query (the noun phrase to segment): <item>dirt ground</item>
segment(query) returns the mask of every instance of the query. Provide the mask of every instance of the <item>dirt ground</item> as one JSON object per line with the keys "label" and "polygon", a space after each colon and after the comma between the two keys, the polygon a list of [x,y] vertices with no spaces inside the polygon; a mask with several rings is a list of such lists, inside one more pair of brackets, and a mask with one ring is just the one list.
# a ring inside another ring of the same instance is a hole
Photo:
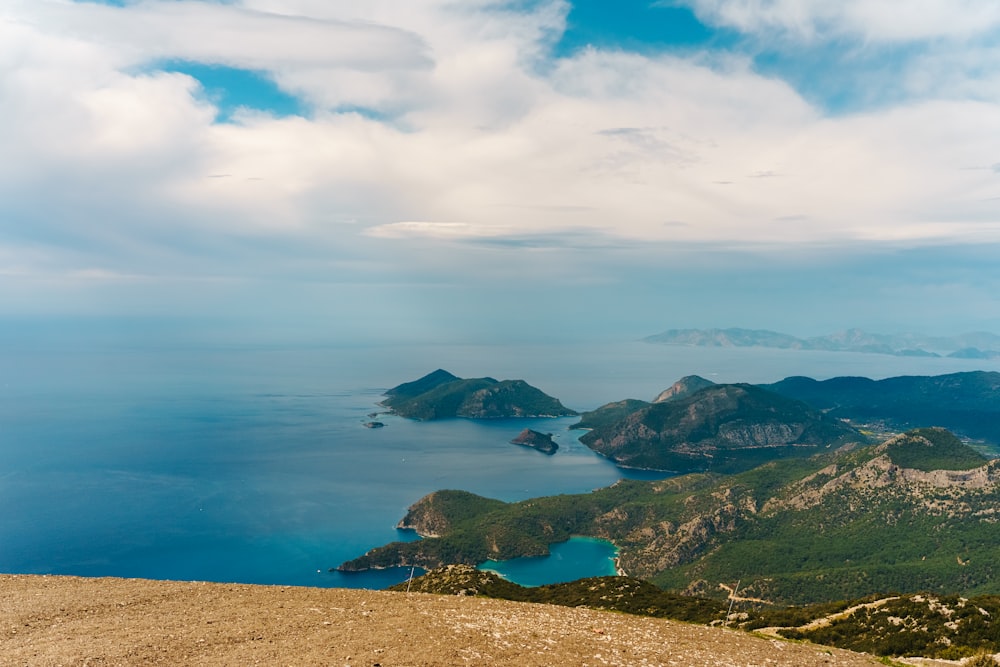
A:
{"label": "dirt ground", "polygon": [[73,665],[307,665],[367,667],[490,665],[526,667],[559,665],[590,666],[650,666],[879,665],[872,657],[818,646],[757,637],[741,632],[599,611],[464,597],[335,589],[0,574],[0,664],[40,666]]}

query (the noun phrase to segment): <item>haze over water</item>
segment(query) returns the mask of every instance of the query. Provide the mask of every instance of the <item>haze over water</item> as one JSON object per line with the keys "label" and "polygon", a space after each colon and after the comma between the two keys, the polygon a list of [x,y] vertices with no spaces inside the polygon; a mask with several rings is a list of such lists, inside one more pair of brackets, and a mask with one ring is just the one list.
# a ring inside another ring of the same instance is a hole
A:
{"label": "haze over water", "polygon": [[[19,341],[0,352],[0,507],[0,571],[248,582],[297,585],[383,587],[406,576],[405,571],[344,575],[326,570],[388,541],[414,537],[393,528],[411,503],[437,488],[457,488],[508,501],[559,493],[576,493],[607,485],[628,474],[588,450],[567,427],[576,419],[414,422],[380,415],[386,429],[363,428],[385,389],[441,367],[463,377],[522,378],[580,411],[627,397],[649,399],[683,375],[695,373],[716,381],[771,382],[790,375],[879,377],[999,368],[1000,362],[782,350],[685,348],[625,342],[560,345],[323,347],[315,346],[72,345],[64,341]],[[561,450],[552,458],[507,442],[524,427],[555,433]]]}

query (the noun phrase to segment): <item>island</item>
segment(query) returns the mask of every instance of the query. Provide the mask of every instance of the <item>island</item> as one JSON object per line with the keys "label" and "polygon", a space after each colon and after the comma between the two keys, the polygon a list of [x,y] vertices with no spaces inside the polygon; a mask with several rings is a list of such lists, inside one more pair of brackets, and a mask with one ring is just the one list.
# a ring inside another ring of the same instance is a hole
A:
{"label": "island", "polygon": [[672,329],[644,338],[644,342],[658,344],[709,347],[764,347],[769,348],[871,353],[899,356],[934,357],[945,356],[986,359],[1000,357],[1000,336],[986,332],[975,332],[951,336],[923,336],[915,334],[898,334],[892,335],[871,333],[855,328],[821,336],[802,338],[783,333],[767,330],[736,328],[720,329]]}
{"label": "island", "polygon": [[531,429],[525,428],[515,438],[510,441],[513,444],[529,447],[548,455],[553,455],[558,449],[558,444],[554,442],[552,435],[539,432]]}
{"label": "island", "polygon": [[563,406],[561,402],[522,380],[497,380],[489,377],[469,379],[462,379],[441,368],[414,381],[402,384],[388,390],[381,404],[397,415],[416,420],[430,420],[460,417],[478,419],[498,418],[551,417],[573,416],[579,414]]}

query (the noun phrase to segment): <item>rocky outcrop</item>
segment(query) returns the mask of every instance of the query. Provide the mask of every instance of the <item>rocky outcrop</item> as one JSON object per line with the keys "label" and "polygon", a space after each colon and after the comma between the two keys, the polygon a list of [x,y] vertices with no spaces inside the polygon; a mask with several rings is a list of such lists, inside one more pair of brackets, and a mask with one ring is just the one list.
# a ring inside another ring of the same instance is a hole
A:
{"label": "rocky outcrop", "polygon": [[552,435],[543,433],[527,428],[520,432],[520,434],[510,441],[513,444],[529,447],[548,455],[554,454],[558,449],[558,444],[554,442]]}
{"label": "rocky outcrop", "polygon": [[686,397],[708,387],[715,385],[716,383],[696,375],[682,377],[670,387],[659,394],[654,398],[653,403],[661,403]]}

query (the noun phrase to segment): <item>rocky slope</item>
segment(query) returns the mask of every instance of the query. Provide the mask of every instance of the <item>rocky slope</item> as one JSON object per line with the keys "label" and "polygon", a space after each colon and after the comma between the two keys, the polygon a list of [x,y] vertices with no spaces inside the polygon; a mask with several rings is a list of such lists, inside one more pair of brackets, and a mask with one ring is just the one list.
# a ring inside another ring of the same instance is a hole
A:
{"label": "rocky slope", "polygon": [[45,667],[60,665],[188,665],[220,666],[269,665],[384,667],[429,667],[463,665],[550,667],[554,665],[603,665],[629,667],[644,665],[730,665],[860,666],[880,664],[869,656],[824,647],[759,638],[741,632],[591,610],[468,597],[370,591],[134,580],[0,575],[0,642],[3,664]]}
{"label": "rocky slope", "polygon": [[653,403],[661,403],[684,398],[701,390],[715,385],[716,383],[696,375],[682,377],[670,387],[659,394],[654,398]]}
{"label": "rocky slope", "polygon": [[589,424],[592,430],[579,439],[582,443],[622,466],[685,472],[696,470],[731,472],[748,469],[772,459],[790,456],[806,456],[849,441],[866,441],[865,437],[847,424],[830,418],[801,402],[749,385],[708,385],[695,390],[696,383],[682,381],[669,396],[651,404],[641,404],[634,410],[626,411],[628,407],[614,404],[585,415],[578,426]]}
{"label": "rocky slope", "polygon": [[721,587],[742,579],[745,595],[779,603],[799,604],[864,596],[873,592],[937,590],[959,593],[1000,593],[1000,578],[996,577],[995,545],[1000,543],[1000,460],[988,461],[942,429],[920,429],[876,446],[843,449],[805,459],[785,459],[733,476],[694,474],[653,482],[625,481],[587,494],[555,496],[507,504],[458,491],[437,492],[413,505],[405,522],[433,539],[385,545],[340,566],[346,570],[413,564],[429,569],[452,563],[469,563],[548,553],[548,545],[578,534],[611,540],[620,548],[619,564],[627,574],[649,580],[669,590],[708,596],[720,596]]}

